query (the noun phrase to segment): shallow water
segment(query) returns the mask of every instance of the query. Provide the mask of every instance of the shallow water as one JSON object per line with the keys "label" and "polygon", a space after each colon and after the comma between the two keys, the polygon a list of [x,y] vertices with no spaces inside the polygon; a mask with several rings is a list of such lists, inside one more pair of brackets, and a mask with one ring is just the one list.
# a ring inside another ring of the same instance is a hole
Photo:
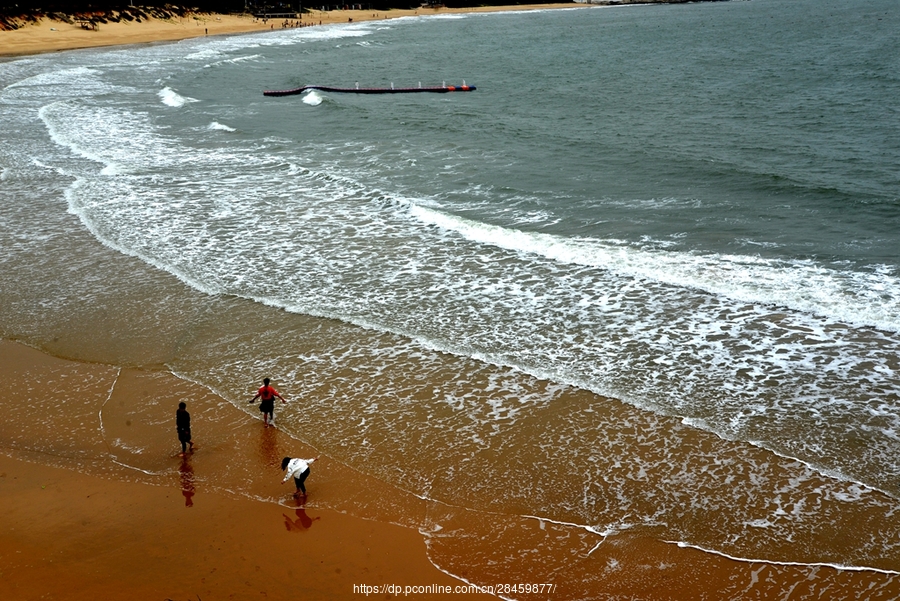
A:
{"label": "shallow water", "polygon": [[[897,476],[900,325],[897,185],[897,14],[887,2],[760,1],[409,19],[33,57],[0,63],[0,104],[7,127],[0,136],[1,332],[64,356],[126,367],[163,368],[218,393],[242,411],[264,374],[292,401],[279,416],[280,429],[366,475],[481,522],[494,513],[505,518],[477,532],[504,531],[508,519],[562,524],[562,539],[581,532],[588,552],[604,535],[630,533],[745,559],[895,570],[898,566]],[[303,85],[369,86],[462,83],[479,87],[469,94],[358,96],[314,92],[303,97],[265,98],[260,92]],[[379,502],[364,496],[349,505],[364,514]],[[231,487],[254,497],[254,488],[235,473]],[[543,548],[521,539],[513,549]]]}

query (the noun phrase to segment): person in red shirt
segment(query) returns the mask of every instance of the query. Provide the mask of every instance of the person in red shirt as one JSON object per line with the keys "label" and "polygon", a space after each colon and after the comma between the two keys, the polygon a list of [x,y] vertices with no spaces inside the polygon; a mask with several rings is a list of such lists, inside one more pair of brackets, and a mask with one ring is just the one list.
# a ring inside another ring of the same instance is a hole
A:
{"label": "person in red shirt", "polygon": [[270,378],[264,378],[263,383],[264,385],[258,389],[256,396],[249,403],[254,403],[256,399],[260,399],[260,404],[259,408],[264,416],[264,423],[267,428],[270,424],[274,427],[274,400],[277,396],[283,403],[287,403],[283,398],[274,388],[270,386]]}

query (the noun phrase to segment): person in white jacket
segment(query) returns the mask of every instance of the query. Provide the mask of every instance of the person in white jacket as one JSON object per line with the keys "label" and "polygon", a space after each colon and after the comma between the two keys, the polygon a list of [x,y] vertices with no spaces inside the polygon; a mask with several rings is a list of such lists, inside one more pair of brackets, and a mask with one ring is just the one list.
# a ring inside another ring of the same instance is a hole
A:
{"label": "person in white jacket", "polygon": [[294,495],[306,497],[306,491],[304,482],[310,473],[310,465],[318,459],[318,457],[307,459],[284,457],[282,461],[282,469],[287,471],[282,483],[286,482],[293,476],[297,490]]}

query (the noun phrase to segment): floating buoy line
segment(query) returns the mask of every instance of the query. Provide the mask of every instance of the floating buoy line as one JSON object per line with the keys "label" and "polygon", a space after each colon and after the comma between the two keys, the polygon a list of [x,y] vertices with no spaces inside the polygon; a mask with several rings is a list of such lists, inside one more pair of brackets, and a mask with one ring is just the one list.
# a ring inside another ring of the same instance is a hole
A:
{"label": "floating buoy line", "polygon": [[346,88],[312,85],[286,90],[269,90],[262,92],[266,96],[284,96],[301,94],[309,90],[315,90],[327,92],[364,94],[420,93],[445,93],[461,91],[465,92],[477,90],[475,86],[467,85],[464,80],[461,86],[452,85],[430,86],[423,87],[420,82],[418,87],[408,87],[396,88],[393,84],[388,88],[359,87],[358,82],[354,88]]}

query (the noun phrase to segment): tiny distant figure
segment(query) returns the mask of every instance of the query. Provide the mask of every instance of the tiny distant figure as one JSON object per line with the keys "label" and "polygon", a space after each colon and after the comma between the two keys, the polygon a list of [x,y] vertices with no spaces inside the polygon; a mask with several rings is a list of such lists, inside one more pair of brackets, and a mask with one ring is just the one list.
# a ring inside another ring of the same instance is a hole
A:
{"label": "tiny distant figure", "polygon": [[297,489],[294,495],[296,497],[306,497],[306,491],[304,483],[310,472],[310,465],[318,459],[318,457],[310,459],[303,459],[284,457],[282,461],[282,469],[287,471],[282,483],[283,484],[293,477]]}
{"label": "tiny distant figure", "polygon": [[277,396],[283,403],[287,403],[283,398],[274,388],[270,386],[270,382],[269,378],[264,378],[263,382],[263,386],[259,388],[257,394],[249,403],[254,403],[258,397],[260,400],[259,410],[263,413],[265,426],[274,425],[274,400]]}
{"label": "tiny distant figure", "polygon": [[179,456],[184,457],[187,451],[187,445],[190,445],[190,450],[193,451],[194,444],[192,441],[190,422],[190,416],[186,409],[186,402],[180,402],[176,414],[176,427],[179,441],[181,442],[182,451]]}

